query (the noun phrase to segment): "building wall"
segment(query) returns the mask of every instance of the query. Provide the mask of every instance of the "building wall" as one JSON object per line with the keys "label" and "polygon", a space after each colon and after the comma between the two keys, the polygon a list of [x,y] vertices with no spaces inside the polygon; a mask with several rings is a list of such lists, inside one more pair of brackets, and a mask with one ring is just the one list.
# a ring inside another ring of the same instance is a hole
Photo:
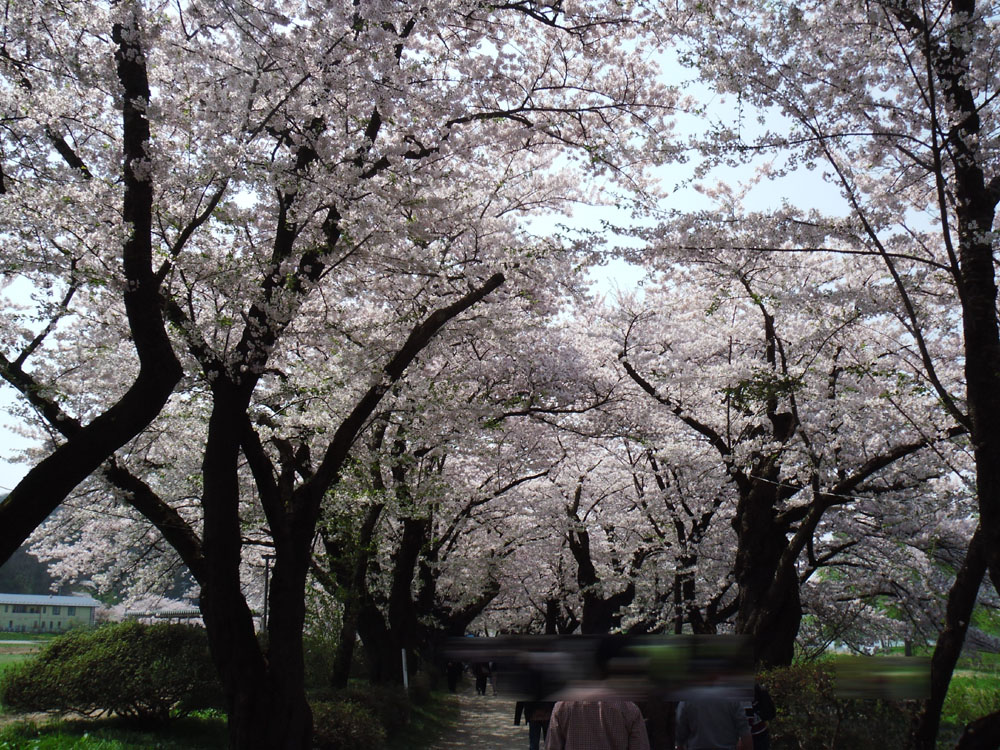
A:
{"label": "building wall", "polygon": [[61,632],[76,627],[94,625],[94,608],[77,606],[9,604],[3,604],[0,616],[0,630],[10,632]]}

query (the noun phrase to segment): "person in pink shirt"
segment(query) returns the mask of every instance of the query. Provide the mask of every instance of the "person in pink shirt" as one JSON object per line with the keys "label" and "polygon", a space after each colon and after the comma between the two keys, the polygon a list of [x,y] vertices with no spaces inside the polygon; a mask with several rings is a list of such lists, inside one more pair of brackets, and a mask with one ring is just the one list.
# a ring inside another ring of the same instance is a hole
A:
{"label": "person in pink shirt", "polygon": [[545,750],[649,750],[648,736],[642,715],[638,707],[632,702],[623,700],[601,701],[558,701],[553,710],[546,739]]}

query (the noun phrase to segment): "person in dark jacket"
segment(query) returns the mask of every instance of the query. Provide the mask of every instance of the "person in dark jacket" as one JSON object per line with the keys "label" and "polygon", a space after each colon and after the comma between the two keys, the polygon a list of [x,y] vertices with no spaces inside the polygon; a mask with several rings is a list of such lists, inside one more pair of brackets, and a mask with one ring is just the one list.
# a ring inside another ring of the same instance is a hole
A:
{"label": "person in dark jacket", "polygon": [[450,693],[456,693],[458,684],[464,670],[464,666],[461,662],[453,661],[449,661],[446,666],[447,685]]}
{"label": "person in dark jacket", "polygon": [[769,731],[767,722],[776,716],[776,709],[773,701],[765,687],[758,683],[754,684],[754,700],[745,710],[753,742],[753,750],[769,750],[770,746]]}
{"label": "person in dark jacket", "polygon": [[523,714],[529,728],[529,750],[539,750],[541,741],[547,734],[554,702],[540,701],[517,701],[515,708],[514,724],[519,725]]}
{"label": "person in dark jacket", "polygon": [[486,662],[478,662],[473,664],[472,668],[472,672],[475,679],[475,686],[477,695],[485,696],[486,692],[487,684],[491,674],[490,665]]}
{"label": "person in dark jacket", "polygon": [[752,750],[752,741],[742,702],[738,700],[706,698],[692,701],[683,701],[678,704],[675,741],[678,748],[685,750]]}

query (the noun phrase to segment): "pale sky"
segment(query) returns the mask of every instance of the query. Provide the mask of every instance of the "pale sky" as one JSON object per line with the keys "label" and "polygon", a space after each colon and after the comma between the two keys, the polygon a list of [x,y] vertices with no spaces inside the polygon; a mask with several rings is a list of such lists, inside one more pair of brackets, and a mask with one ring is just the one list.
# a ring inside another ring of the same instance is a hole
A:
{"label": "pale sky", "polygon": [[3,383],[0,387],[0,443],[0,494],[9,492],[24,475],[30,467],[12,462],[13,454],[17,451],[30,446],[31,442],[14,433],[11,428],[12,422],[10,418],[6,413],[6,408],[13,402],[15,392],[13,388]]}

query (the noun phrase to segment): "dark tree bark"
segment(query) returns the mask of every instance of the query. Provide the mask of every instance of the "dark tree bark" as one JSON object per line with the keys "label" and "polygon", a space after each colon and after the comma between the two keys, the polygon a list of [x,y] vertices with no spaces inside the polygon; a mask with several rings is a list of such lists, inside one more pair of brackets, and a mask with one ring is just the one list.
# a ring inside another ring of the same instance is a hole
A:
{"label": "dark tree bark", "polygon": [[[302,635],[305,613],[304,587],[312,563],[311,552],[324,494],[335,484],[352,445],[390,387],[399,380],[409,365],[447,323],[479,302],[503,283],[503,274],[496,274],[455,302],[435,311],[414,327],[404,343],[383,369],[383,378],[369,388],[337,429],[315,474],[310,472],[304,456],[294,471],[283,470],[277,477],[246,418],[246,407],[255,381],[240,383],[240,412],[228,414],[242,427],[237,443],[248,458],[275,541],[275,555],[268,618],[268,649],[264,682],[228,682],[232,708],[240,712],[270,700],[282,713],[269,712],[262,717],[244,712],[230,718],[230,734],[236,748],[307,748],[311,730],[311,715],[305,698]],[[223,446],[220,457],[213,457],[213,466],[222,467],[219,483],[218,519],[220,566],[223,570],[232,569],[228,550],[241,542],[238,511],[231,437],[220,424]],[[230,642],[212,641],[219,650],[215,660],[222,673],[232,660],[253,667],[264,655],[238,638]],[[252,631],[254,625],[248,607],[214,606],[211,597],[208,604],[218,622],[224,623],[223,634]],[[220,588],[234,600],[240,596],[238,578],[220,572]],[[399,650],[391,639],[381,641],[381,659],[388,674],[393,651],[399,659]],[[216,410],[226,414],[222,372],[215,377]],[[359,633],[371,626],[371,609],[363,606],[358,616]],[[209,548],[209,481],[206,475],[205,549]],[[276,333],[270,333],[255,350],[264,358]],[[293,486],[295,472],[310,477],[297,487]],[[247,370],[263,372],[263,366]],[[223,600],[213,589],[209,594]],[[206,627],[212,628],[206,612]]]}
{"label": "dark tree bark", "polygon": [[913,738],[914,747],[934,749],[939,728],[941,713],[953,672],[960,656],[986,568],[985,535],[978,528],[970,543],[968,552],[948,593],[945,624],[937,640],[931,663],[930,696],[925,703],[917,720]]}
{"label": "dark tree bark", "polygon": [[1000,745],[1000,710],[972,722],[967,726],[957,745],[955,750],[996,750]]}
{"label": "dark tree bark", "polygon": [[575,490],[573,500],[566,508],[569,521],[568,543],[577,568],[577,582],[582,600],[582,614],[580,620],[580,632],[585,635],[609,633],[620,625],[623,609],[632,603],[635,595],[635,584],[633,578],[645,557],[642,549],[637,552],[629,571],[622,571],[625,584],[621,590],[609,595],[601,594],[602,582],[591,557],[589,533],[578,514],[585,478],[581,477]]}
{"label": "dark tree bark", "polygon": [[332,570],[332,577],[319,566],[314,566],[314,572],[318,572],[320,581],[330,593],[341,595],[343,608],[341,631],[335,654],[331,683],[334,688],[345,688],[349,681],[355,647],[359,633],[359,619],[363,610],[373,607],[367,587],[369,564],[376,527],[384,509],[384,504],[379,503],[366,510],[353,549],[348,550],[325,529],[321,530],[328,563]]}
{"label": "dark tree bark", "polygon": [[[490,574],[478,595],[459,608],[440,602],[438,595],[438,565],[454,549],[473,510],[518,486],[544,475],[545,471],[516,478],[491,491],[469,499],[447,524],[434,531],[435,519],[430,509],[419,507],[408,481],[407,467],[424,451],[414,451],[405,438],[405,429],[399,427],[388,452],[389,472],[377,459],[369,471],[372,485],[378,492],[393,492],[399,507],[411,516],[400,519],[400,538],[391,556],[389,596],[378,601],[369,589],[367,579],[370,555],[376,543],[374,520],[382,514],[382,504],[369,508],[357,539],[346,538],[339,523],[337,535],[321,528],[327,555],[328,573],[315,563],[319,581],[344,603],[344,621],[336,666],[335,685],[345,684],[356,637],[361,637],[373,682],[398,682],[401,678],[401,650],[406,649],[411,668],[425,661],[442,665],[443,645],[448,638],[463,635],[470,624],[500,592],[500,582]],[[376,455],[385,437],[385,425],[377,428],[369,447]],[[391,477],[391,487],[383,480],[386,473]]]}
{"label": "dark tree bark", "polygon": [[566,607],[562,599],[558,598],[548,598],[545,602],[545,617],[544,634],[549,635],[566,635],[574,633],[580,627],[580,623],[575,614]]}
{"label": "dark tree bark", "polygon": [[[364,584],[360,591],[356,631],[360,636],[364,647],[372,681],[376,683],[400,683],[402,678],[402,649],[407,650],[407,663],[412,668],[424,660],[434,663],[442,652],[442,646],[448,638],[464,635],[468,626],[500,592],[500,582],[490,577],[478,596],[461,608],[443,606],[438,602],[436,594],[436,577],[424,557],[430,538],[430,518],[404,519],[402,538],[392,557],[394,563],[390,596],[383,609],[378,606]],[[413,593],[413,583],[418,577],[421,584],[415,597]]]}
{"label": "dark tree bark", "polygon": [[[139,493],[148,517],[196,563],[192,570],[202,588],[201,605],[213,658],[222,680],[227,700],[230,747],[241,750],[298,750],[309,746],[312,730],[311,714],[305,695],[302,633],[305,616],[304,588],[312,561],[311,553],[323,496],[336,481],[353,444],[386,393],[444,325],[486,297],[504,282],[503,274],[496,274],[453,303],[434,311],[412,329],[406,341],[383,368],[383,376],[363,394],[335,432],[317,469],[313,471],[308,452],[279,445],[280,471],[273,464],[247,416],[250,400],[263,366],[284,324],[272,322],[264,311],[270,294],[281,287],[283,276],[277,273],[264,288],[264,303],[248,313],[257,325],[249,326],[237,349],[237,359],[246,366],[229,367],[189,333],[189,347],[211,377],[213,408],[202,462],[204,530],[200,541],[189,529],[178,530],[162,502]],[[271,579],[266,652],[256,638],[253,616],[242,593],[239,568],[242,543],[238,465],[241,454],[250,467],[274,541],[275,561]],[[274,258],[275,269],[289,255],[295,232],[284,224],[278,229]],[[363,599],[358,614],[359,632],[372,627],[372,609]],[[380,640],[380,654],[393,647],[389,638]],[[308,264],[314,273],[323,265],[317,257]],[[183,324],[182,312],[175,307],[172,312]]]}
{"label": "dark tree bark", "polygon": [[14,361],[0,357],[0,375],[20,391],[63,436],[66,441],[32,469],[0,504],[0,563],[6,560],[85,478],[93,473],[122,446],[137,435],[159,414],[183,373],[167,335],[161,310],[160,283],[152,268],[152,217],[153,185],[143,169],[135,170],[134,165],[146,157],[145,148],[151,130],[145,113],[150,95],[143,52],[137,36],[117,24],[112,33],[116,46],[117,75],[123,89],[123,218],[132,231],[122,247],[123,301],[140,367],[137,378],[124,395],[102,414],[84,426],[61,411],[55,402],[45,397],[39,384],[23,368],[26,358],[41,344],[40,336]]}
{"label": "dark tree bark", "polygon": [[[993,229],[1000,192],[1000,174],[988,180],[979,151],[982,123],[969,74],[973,40],[990,33],[975,0],[953,0],[948,8],[953,20],[961,22],[961,32],[950,33],[944,41],[936,39],[923,8],[904,0],[886,6],[923,59],[933,141],[933,176],[937,183],[946,246],[951,261],[963,326],[967,414],[961,413],[953,398],[938,384],[928,355],[922,354],[930,377],[957,422],[968,427],[974,453],[980,524],[969,545],[967,556],[949,593],[945,624],[933,655],[931,696],[924,706],[913,736],[913,748],[931,750],[935,744],[944,696],[965,638],[969,620],[983,576],[988,571],[995,587],[1000,591],[1000,433],[996,428],[1000,415],[1000,328],[998,324]],[[916,332],[921,330],[909,300],[909,292],[885,251],[880,248]],[[980,747],[981,738],[994,730],[995,720],[987,721],[963,737],[964,747]],[[957,254],[952,244],[947,223],[954,221],[958,238]],[[944,166],[948,159],[954,173],[949,177]],[[948,116],[940,118],[939,106]],[[953,201],[944,196],[950,190]],[[922,339],[916,338],[924,353]]]}

